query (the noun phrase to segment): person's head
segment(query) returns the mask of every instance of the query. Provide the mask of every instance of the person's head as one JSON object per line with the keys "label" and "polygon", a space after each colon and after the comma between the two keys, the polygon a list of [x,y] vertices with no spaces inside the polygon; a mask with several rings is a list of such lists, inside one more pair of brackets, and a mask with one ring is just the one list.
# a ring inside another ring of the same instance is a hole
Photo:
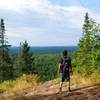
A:
{"label": "person's head", "polygon": [[65,50],[63,52],[63,56],[67,56],[68,52],[69,51]]}

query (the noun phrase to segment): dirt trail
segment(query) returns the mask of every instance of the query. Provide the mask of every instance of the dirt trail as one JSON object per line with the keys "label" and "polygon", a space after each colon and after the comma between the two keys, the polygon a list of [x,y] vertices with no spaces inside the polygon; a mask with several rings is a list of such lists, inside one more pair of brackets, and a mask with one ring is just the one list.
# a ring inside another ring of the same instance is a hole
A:
{"label": "dirt trail", "polygon": [[15,100],[100,100],[100,84],[92,86],[83,87],[79,88],[75,88],[78,86],[75,85],[70,88],[72,88],[72,92],[71,93],[67,93],[67,88],[65,87],[63,87],[63,89],[62,93],[57,93],[59,85],[53,85],[53,84],[56,80],[42,84],[41,85],[36,87],[36,88],[29,90],[27,90],[27,92],[25,96],[23,97],[19,97],[12,99]]}
{"label": "dirt trail", "polygon": [[[65,86],[64,85],[62,93],[57,93],[59,85],[55,85],[53,84],[57,81],[55,80],[51,80],[53,81],[46,82],[42,84],[39,85],[39,86],[32,88],[24,90],[24,92],[20,93],[20,90],[19,92],[20,96],[19,94],[18,96],[13,98],[13,99],[10,98],[9,100],[100,100],[100,84],[95,85],[91,86],[81,87],[76,85],[72,86],[71,85],[72,92],[68,93],[67,92],[67,87]],[[9,99],[5,99],[7,100]]]}

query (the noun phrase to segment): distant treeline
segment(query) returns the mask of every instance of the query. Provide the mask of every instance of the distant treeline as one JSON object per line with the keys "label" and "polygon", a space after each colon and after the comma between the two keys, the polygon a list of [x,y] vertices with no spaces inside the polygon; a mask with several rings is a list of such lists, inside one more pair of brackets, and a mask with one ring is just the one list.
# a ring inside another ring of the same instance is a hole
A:
{"label": "distant treeline", "polygon": [[[30,47],[30,51],[29,52],[33,54],[53,54],[60,53],[65,49],[66,49],[70,52],[72,52],[76,50],[77,48],[77,46],[50,46],[46,47]],[[8,49],[10,49],[9,53],[12,54],[18,54],[19,51],[22,52],[21,48],[22,49],[21,47],[11,47]]]}

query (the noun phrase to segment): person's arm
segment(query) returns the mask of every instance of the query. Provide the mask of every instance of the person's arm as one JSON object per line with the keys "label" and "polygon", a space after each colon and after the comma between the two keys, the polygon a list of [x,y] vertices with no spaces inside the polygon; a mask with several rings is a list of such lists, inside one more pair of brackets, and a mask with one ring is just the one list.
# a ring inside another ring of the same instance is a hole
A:
{"label": "person's arm", "polygon": [[63,62],[62,57],[59,62],[58,73],[60,73],[62,64],[62,60]]}
{"label": "person's arm", "polygon": [[60,73],[61,68],[61,64],[59,64],[58,73]]}

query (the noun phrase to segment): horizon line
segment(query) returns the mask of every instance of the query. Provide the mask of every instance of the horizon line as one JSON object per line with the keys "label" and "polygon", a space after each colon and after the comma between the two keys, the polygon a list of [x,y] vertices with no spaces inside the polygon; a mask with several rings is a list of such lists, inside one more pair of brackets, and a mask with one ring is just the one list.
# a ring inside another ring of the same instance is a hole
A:
{"label": "horizon line", "polygon": [[[66,45],[60,46],[62,45],[56,46],[57,45],[53,46],[52,45],[48,46],[36,46],[28,45],[31,47],[63,47],[70,46],[68,47],[73,46],[79,46],[77,45]],[[13,47],[19,47],[21,45],[17,46],[10,46]]]}

